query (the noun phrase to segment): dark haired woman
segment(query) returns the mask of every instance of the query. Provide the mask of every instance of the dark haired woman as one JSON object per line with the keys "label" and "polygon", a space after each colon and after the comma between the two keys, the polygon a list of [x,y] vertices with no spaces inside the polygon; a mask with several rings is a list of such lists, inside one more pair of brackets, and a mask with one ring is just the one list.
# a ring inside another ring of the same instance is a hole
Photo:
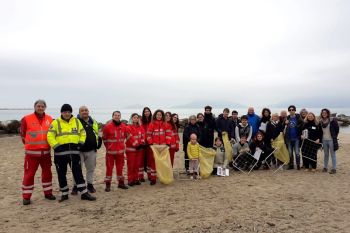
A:
{"label": "dark haired woman", "polygon": [[[171,163],[173,167],[174,163],[175,152],[179,151],[179,143],[180,141],[178,133],[179,123],[178,115],[175,113],[170,115],[170,120],[166,122],[169,124],[171,131],[171,137],[170,148],[169,148]],[[167,116],[166,119],[167,120],[168,120]]]}
{"label": "dark haired woman", "polygon": [[143,156],[144,150],[143,152],[142,148],[145,144],[145,133],[144,129],[140,125],[139,116],[137,113],[133,113],[131,116],[132,123],[127,126],[126,152],[127,163],[128,171],[128,185],[131,186],[136,185],[140,185],[141,183],[139,180],[139,169],[140,165],[138,164],[143,160]]}
{"label": "dark haired woman", "polygon": [[[267,146],[264,140],[264,135],[263,133],[259,131],[254,138],[251,144],[250,145],[250,150],[252,155],[254,155],[258,150],[262,151],[260,152],[260,156],[256,167],[255,168],[255,169],[259,169],[261,167],[262,163],[271,152],[273,150]],[[264,163],[264,169],[268,169],[269,168],[266,163],[265,165]]]}
{"label": "dark haired woman", "polygon": [[265,135],[266,131],[266,127],[268,122],[270,121],[271,117],[271,113],[270,109],[266,108],[263,108],[260,121],[259,126],[259,131],[263,132]]}
{"label": "dark haired woman", "polygon": [[[142,158],[140,158],[139,169],[139,179],[141,182],[145,182],[144,176],[144,172],[148,170],[147,167],[147,159],[152,153],[152,151],[147,142],[146,140],[146,143],[144,147]],[[147,131],[148,127],[152,120],[152,113],[149,107],[144,107],[142,113],[141,122],[141,126],[143,127],[145,134]],[[149,175],[148,178],[149,179],[150,179]]]}
{"label": "dark haired woman", "polygon": [[[147,134],[147,141],[149,145],[169,145],[170,147],[171,137],[171,130],[169,126],[170,125],[165,122],[165,113],[161,110],[156,110],[153,116],[152,121],[149,125],[148,127]],[[153,153],[149,153],[147,158],[148,172],[150,179],[150,184],[152,185],[156,184],[156,170],[154,157]]]}
{"label": "dark haired woman", "polygon": [[332,162],[332,169],[329,174],[335,174],[336,172],[336,151],[338,150],[339,146],[338,141],[339,127],[338,123],[336,119],[330,117],[331,115],[329,110],[327,109],[322,109],[321,111],[320,124],[322,128],[322,140],[324,152],[324,165],[323,172],[327,172],[328,168],[329,154],[331,154]]}

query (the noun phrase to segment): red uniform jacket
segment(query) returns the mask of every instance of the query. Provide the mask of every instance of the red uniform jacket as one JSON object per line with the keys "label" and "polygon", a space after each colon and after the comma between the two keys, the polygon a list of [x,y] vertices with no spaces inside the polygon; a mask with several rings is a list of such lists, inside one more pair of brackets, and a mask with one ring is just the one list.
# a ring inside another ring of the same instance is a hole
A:
{"label": "red uniform jacket", "polygon": [[105,125],[103,129],[103,137],[102,137],[104,144],[106,148],[106,153],[109,154],[124,154],[125,148],[125,140],[127,136],[127,126],[123,123],[117,126],[112,120],[111,122]]}
{"label": "red uniform jacket", "polygon": [[172,130],[168,124],[162,121],[154,120],[149,125],[147,132],[147,140],[148,144],[165,144],[170,145],[171,141]]}
{"label": "red uniform jacket", "polygon": [[145,136],[145,132],[143,127],[139,125],[133,125],[133,124],[127,126],[127,131],[126,150],[129,151],[135,151],[137,147],[138,147],[141,145],[145,145],[145,141],[146,137]]}
{"label": "red uniform jacket", "polygon": [[[171,136],[171,140],[170,147],[171,149],[175,149],[177,151],[179,150],[179,146],[180,140],[177,127],[175,125],[175,128],[170,131],[172,131]],[[171,125],[170,127],[172,128]]]}

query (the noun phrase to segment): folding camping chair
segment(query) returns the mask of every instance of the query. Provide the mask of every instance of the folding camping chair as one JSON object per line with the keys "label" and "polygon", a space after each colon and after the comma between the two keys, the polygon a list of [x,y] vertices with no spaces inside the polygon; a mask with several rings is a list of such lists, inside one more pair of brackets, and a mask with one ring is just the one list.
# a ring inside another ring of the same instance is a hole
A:
{"label": "folding camping chair", "polygon": [[258,162],[258,158],[257,160],[254,156],[248,152],[244,152],[239,154],[238,155],[235,159],[234,157],[233,164],[232,162],[234,168],[238,169],[240,172],[248,174],[255,168]]}
{"label": "folding camping chair", "polygon": [[[312,140],[305,138],[307,139],[303,139],[301,147],[301,152],[302,158],[305,158],[312,161],[317,162],[317,158],[317,153],[319,149],[323,149],[323,145]],[[315,155],[316,157],[312,156],[309,155]]]}
{"label": "folding camping chair", "polygon": [[273,155],[275,162],[274,160],[275,168],[276,168],[274,172],[275,173],[281,170],[283,170],[283,167],[288,164],[286,162],[282,164],[278,165],[278,161],[279,161],[274,155],[277,150],[276,148],[273,148],[273,151],[265,158],[263,162],[271,169],[272,167],[272,165],[268,162],[271,156],[272,157]]}

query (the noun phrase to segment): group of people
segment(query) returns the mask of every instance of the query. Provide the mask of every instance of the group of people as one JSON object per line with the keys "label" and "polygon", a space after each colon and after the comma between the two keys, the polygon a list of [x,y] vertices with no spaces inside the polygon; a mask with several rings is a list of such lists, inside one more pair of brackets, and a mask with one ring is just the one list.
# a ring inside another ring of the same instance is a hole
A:
{"label": "group of people", "polygon": [[[151,147],[153,145],[167,145],[169,150],[171,165],[174,165],[175,154],[180,148],[180,140],[178,132],[180,127],[179,116],[175,113],[165,112],[158,109],[152,114],[151,109],[145,106],[141,115],[133,113],[128,124],[122,123],[120,111],[113,111],[111,120],[100,130],[96,120],[91,117],[87,106],[81,106],[77,117],[73,116],[73,108],[68,104],[64,104],[61,108],[61,116],[54,120],[45,111],[47,103],[43,100],[39,100],[34,103],[34,113],[24,116],[21,122],[21,134],[25,149],[24,175],[22,186],[23,205],[31,204],[31,197],[34,187],[34,177],[39,165],[42,169],[42,182],[45,198],[49,200],[57,199],[52,192],[51,148],[54,152],[54,163],[56,168],[61,195],[59,202],[67,200],[69,196],[69,191],[66,174],[68,165],[72,168],[73,180],[72,196],[81,193],[81,199],[92,201],[97,200],[92,194],[96,192],[93,182],[97,151],[104,144],[106,151],[105,191],[110,193],[113,170],[115,166],[119,189],[125,189],[145,182],[144,173],[146,172],[150,185],[155,185],[157,176],[154,156]],[[192,179],[198,178],[198,163],[200,151],[200,146],[214,149],[216,153],[213,169],[213,175],[218,168],[227,168],[234,163],[231,158],[246,152],[253,153],[257,150],[261,150],[265,155],[272,151],[271,143],[283,133],[290,157],[289,169],[294,169],[294,157],[297,170],[301,169],[300,152],[300,146],[301,140],[309,139],[316,143],[323,144],[324,152],[324,172],[328,171],[329,153],[332,158],[332,165],[331,174],[336,173],[336,151],[338,147],[338,139],[339,127],[337,121],[332,118],[329,109],[322,109],[319,120],[314,114],[303,109],[300,114],[296,114],[296,107],[292,105],[288,107],[289,115],[284,112],[272,114],[268,108],[263,108],[261,116],[255,115],[254,108],[250,107],[247,114],[239,118],[237,111],[233,110],[230,117],[230,110],[226,108],[217,118],[213,115],[211,106],[206,106],[204,112],[189,117],[189,121],[183,132],[183,150],[185,154],[185,167]],[[317,164],[317,156],[313,156],[313,160],[303,159],[303,168],[315,171]],[[233,149],[233,155],[228,155],[222,137],[226,134]],[[127,160],[127,185],[124,180],[123,170],[125,156]],[[264,156],[260,157],[257,168],[264,164]],[[82,170],[83,163],[86,168],[86,182]],[[215,131],[219,134],[214,140]]]}

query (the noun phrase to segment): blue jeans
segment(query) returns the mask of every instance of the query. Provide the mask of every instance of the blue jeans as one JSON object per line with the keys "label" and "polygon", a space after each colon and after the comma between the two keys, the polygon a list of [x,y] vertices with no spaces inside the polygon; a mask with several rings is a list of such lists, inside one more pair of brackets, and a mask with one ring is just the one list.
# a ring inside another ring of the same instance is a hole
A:
{"label": "blue jeans", "polygon": [[299,151],[300,153],[299,140],[297,139],[293,139],[288,141],[288,148],[290,159],[289,165],[292,166],[294,165],[294,160],[293,149],[294,151],[296,162],[297,165],[300,166],[300,156]]}
{"label": "blue jeans", "polygon": [[331,154],[332,162],[332,169],[336,170],[336,152],[334,150],[333,140],[323,140],[324,159],[324,168],[328,168],[329,154],[329,153]]}

